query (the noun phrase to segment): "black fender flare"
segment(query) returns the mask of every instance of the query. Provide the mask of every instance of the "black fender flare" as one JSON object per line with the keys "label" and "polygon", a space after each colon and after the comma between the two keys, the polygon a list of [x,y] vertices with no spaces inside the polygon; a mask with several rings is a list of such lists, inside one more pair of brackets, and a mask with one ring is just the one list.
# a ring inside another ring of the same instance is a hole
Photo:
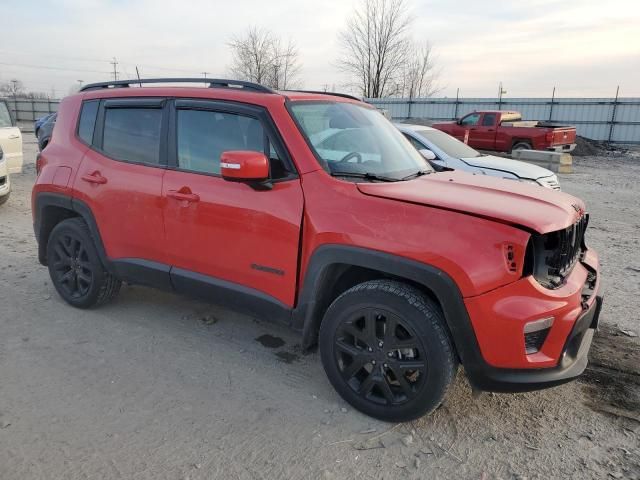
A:
{"label": "black fender flare", "polygon": [[102,263],[105,268],[112,273],[111,265],[107,257],[106,253],[95,218],[90,208],[86,203],[82,201],[64,194],[49,192],[38,192],[36,196],[34,204],[34,231],[38,244],[38,256],[41,264],[46,265],[46,242],[43,238],[44,229],[52,229],[54,225],[47,225],[44,210],[48,207],[57,207],[69,211],[74,216],[80,216],[85,221],[89,228]]}
{"label": "black fender flare", "polygon": [[384,252],[349,246],[331,244],[318,247],[312,255],[309,261],[298,303],[293,314],[293,326],[303,332],[303,348],[307,348],[315,343],[321,321],[322,293],[334,279],[335,267],[341,265],[362,267],[378,271],[387,275],[415,282],[431,292],[439,302],[442,308],[452,340],[463,364],[478,362],[485,363],[482,358],[474,331],[460,291],[454,280],[445,272],[433,266]]}

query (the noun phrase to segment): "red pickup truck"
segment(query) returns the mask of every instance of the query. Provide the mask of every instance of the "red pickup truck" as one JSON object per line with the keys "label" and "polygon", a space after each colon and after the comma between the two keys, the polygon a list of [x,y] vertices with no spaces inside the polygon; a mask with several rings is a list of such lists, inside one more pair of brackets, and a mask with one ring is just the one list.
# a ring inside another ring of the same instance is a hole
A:
{"label": "red pickup truck", "polygon": [[514,111],[504,111],[486,110],[488,111],[473,112],[454,122],[440,123],[431,126],[453,136],[478,149],[508,152],[519,149],[528,149],[570,152],[575,148],[576,132],[575,127],[556,125],[547,122],[531,121],[522,121],[521,113]]}

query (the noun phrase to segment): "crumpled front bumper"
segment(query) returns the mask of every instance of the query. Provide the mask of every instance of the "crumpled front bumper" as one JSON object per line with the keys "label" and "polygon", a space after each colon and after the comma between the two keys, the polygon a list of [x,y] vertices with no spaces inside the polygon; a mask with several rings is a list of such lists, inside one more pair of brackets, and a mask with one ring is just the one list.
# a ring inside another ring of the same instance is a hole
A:
{"label": "crumpled front bumper", "polygon": [[[556,290],[546,290],[531,278],[524,278],[514,283],[480,296],[464,299],[475,332],[482,359],[464,366],[470,381],[477,389],[502,392],[528,391],[549,387],[570,381],[581,374],[587,366],[587,355],[598,323],[602,302],[597,254],[589,249],[581,262],[576,266],[564,286]],[[528,355],[524,343],[524,326],[535,319],[553,317],[554,322],[540,350]],[[596,274],[594,287],[587,289],[588,279]]]}

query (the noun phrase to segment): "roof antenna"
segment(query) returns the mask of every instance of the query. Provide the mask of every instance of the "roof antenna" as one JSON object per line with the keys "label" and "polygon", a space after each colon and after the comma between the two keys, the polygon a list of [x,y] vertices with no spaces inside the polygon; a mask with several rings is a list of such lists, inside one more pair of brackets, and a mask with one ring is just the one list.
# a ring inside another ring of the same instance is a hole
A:
{"label": "roof antenna", "polygon": [[142,87],[142,85],[139,73],[138,67],[136,64],[136,72],[139,83],[139,86]]}

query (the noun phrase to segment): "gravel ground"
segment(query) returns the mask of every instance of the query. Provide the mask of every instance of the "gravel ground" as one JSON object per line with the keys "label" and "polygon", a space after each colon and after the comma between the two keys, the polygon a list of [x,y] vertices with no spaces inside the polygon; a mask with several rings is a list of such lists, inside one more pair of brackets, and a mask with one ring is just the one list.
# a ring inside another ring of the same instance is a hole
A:
{"label": "gravel ground", "polygon": [[34,180],[35,139],[27,134],[25,148],[27,166],[23,174],[13,176],[14,192],[0,212],[0,280],[2,304],[0,312],[0,480],[105,478],[130,479],[374,478],[379,479],[640,478],[640,364],[638,341],[620,330],[640,331],[640,185],[640,158],[632,152],[625,157],[583,157],[576,160],[576,174],[560,176],[564,190],[586,198],[592,218],[587,241],[602,254],[605,298],[601,328],[588,371],[580,381],[545,391],[515,395],[483,394],[475,398],[461,374],[445,404],[432,415],[407,424],[380,423],[353,410],[338,397],[326,379],[317,354],[301,355],[298,336],[286,329],[190,299],[140,287],[125,287],[116,302],[96,310],[82,311],[65,306],[51,286],[46,269],[37,263],[30,213],[30,190]]}

